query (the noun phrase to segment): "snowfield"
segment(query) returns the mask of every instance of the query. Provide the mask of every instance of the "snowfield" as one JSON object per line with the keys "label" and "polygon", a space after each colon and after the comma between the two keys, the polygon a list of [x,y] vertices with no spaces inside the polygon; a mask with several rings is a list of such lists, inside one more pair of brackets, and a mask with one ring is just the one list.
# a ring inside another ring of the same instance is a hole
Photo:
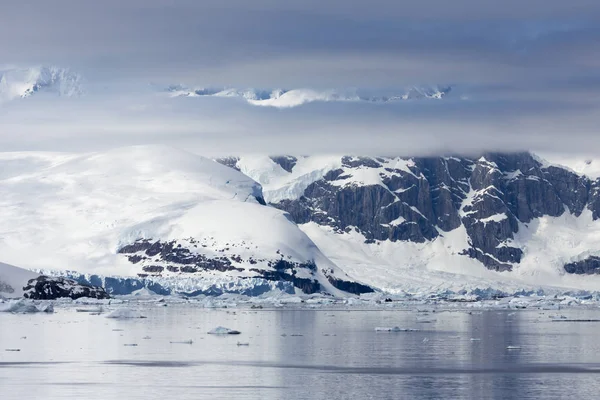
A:
{"label": "snowfield", "polygon": [[[140,264],[130,262],[126,256],[118,253],[119,249],[140,240],[186,243],[194,254],[201,254],[209,258],[230,257],[234,262],[228,271],[206,271],[202,277],[215,281],[228,278],[257,276],[250,268],[265,270],[269,261],[283,259],[287,262],[317,264],[315,278],[325,290],[339,294],[319,271],[324,269],[340,276],[345,276],[288,217],[283,211],[264,205],[261,186],[242,173],[203,157],[165,146],[137,146],[90,154],[0,153],[0,171],[4,172],[0,184],[0,250],[4,261],[32,269],[67,270],[106,276],[135,276],[142,272]],[[146,264],[162,268],[169,265],[162,260],[145,260]],[[297,277],[310,278],[307,271],[298,269]],[[163,276],[177,275],[164,268]]]}

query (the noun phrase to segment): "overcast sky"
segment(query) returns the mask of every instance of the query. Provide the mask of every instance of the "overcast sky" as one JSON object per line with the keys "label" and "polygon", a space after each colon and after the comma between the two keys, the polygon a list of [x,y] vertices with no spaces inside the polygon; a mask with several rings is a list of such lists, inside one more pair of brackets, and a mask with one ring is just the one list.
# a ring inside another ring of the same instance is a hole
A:
{"label": "overcast sky", "polygon": [[[91,150],[138,143],[173,143],[204,153],[275,152],[330,152],[408,154],[534,149],[600,154],[599,116],[600,90],[600,0],[507,0],[494,2],[477,0],[369,0],[289,0],[127,0],[5,0],[0,11],[0,69],[45,65],[62,65],[82,74],[88,89],[81,99],[35,98],[0,105],[0,145],[5,149]],[[203,98],[169,99],[148,91],[149,83],[237,87],[389,90],[415,85],[454,85],[459,96],[442,100],[385,104],[353,103],[312,103],[291,109],[267,109],[228,99]]]}

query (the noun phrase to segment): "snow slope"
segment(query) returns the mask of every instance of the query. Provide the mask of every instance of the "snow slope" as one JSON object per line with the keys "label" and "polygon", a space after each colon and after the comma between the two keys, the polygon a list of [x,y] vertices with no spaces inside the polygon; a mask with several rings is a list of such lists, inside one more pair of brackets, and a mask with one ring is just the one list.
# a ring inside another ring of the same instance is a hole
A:
{"label": "snow slope", "polygon": [[39,276],[37,273],[0,262],[0,297],[11,298],[23,297],[23,287],[27,284],[28,280],[33,279]]}
{"label": "snow slope", "polygon": [[[143,240],[178,243],[173,247],[186,246],[191,252],[210,258],[229,257],[234,268],[226,271],[203,271],[203,275],[220,279],[224,276],[257,276],[248,269],[270,270],[269,262],[281,259],[295,263],[314,263],[321,268],[337,270],[336,266],[327,259],[307,236],[280,210],[261,204],[262,194],[260,185],[241,173],[203,157],[165,146],[136,146],[89,154],[0,153],[0,213],[0,253],[5,261],[31,268],[69,270],[103,275],[134,276],[142,272],[142,266],[163,267],[162,275],[172,275],[166,268],[170,263],[156,257],[147,257],[142,262],[130,261],[126,255],[118,253],[121,248]],[[322,286],[336,292],[322,275],[317,274]],[[298,276],[309,277],[308,271],[298,270]]]}
{"label": "snow slope", "polygon": [[554,165],[567,168],[581,175],[585,175],[591,179],[596,179],[600,178],[600,160],[595,156],[589,156],[589,157],[565,154],[553,153],[539,153],[540,161],[549,165]]}
{"label": "snow slope", "polygon": [[255,155],[253,156],[243,156],[238,160],[236,164],[240,171],[261,184],[263,188],[263,194],[267,202],[272,203],[276,203],[283,200],[299,198],[310,184],[322,178],[327,172],[342,167],[341,156],[322,156],[298,157],[296,164],[291,172],[285,171],[280,165],[276,163],[268,156]]}

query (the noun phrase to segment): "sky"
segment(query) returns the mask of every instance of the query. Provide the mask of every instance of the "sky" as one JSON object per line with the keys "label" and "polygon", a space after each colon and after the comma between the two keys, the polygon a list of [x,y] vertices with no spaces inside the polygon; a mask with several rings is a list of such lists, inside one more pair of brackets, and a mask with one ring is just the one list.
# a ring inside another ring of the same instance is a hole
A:
{"label": "sky", "polygon": [[[0,146],[6,150],[91,151],[128,144],[167,143],[205,154],[237,154],[246,152],[293,153],[338,153],[404,155],[530,150],[589,154],[600,153],[599,117],[600,85],[600,3],[596,0],[540,0],[491,2],[470,0],[371,1],[311,0],[298,1],[254,0],[134,0],[124,1],[54,0],[9,0],[3,3],[0,15],[0,71],[51,65],[68,68],[82,76],[83,95],[69,98],[50,94],[0,102]],[[190,88],[209,87],[312,90],[317,92],[359,90],[371,93],[402,94],[409,87],[452,86],[452,92],[441,100],[427,99],[381,103],[362,101],[314,101],[290,108],[258,107],[238,98],[195,97],[174,99],[160,90],[176,83]]]}

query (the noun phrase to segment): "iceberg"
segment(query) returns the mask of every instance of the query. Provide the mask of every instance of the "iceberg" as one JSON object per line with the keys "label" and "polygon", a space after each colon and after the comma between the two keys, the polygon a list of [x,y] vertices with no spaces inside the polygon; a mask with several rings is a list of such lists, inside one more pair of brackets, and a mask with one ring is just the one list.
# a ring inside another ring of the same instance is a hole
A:
{"label": "iceberg", "polygon": [[397,326],[393,327],[376,327],[375,330],[377,332],[414,332],[418,331],[417,329],[403,328],[401,328]]}
{"label": "iceberg", "polygon": [[49,313],[53,313],[54,309],[53,305],[48,303],[41,303],[37,304],[33,302],[25,300],[18,300],[14,301],[10,301],[6,303],[0,303],[0,312],[8,312],[21,314],[36,313],[40,312]]}
{"label": "iceberg", "polygon": [[206,333],[210,334],[221,335],[225,335],[229,334],[231,335],[238,334],[242,333],[240,331],[234,330],[220,326],[215,328],[208,332]]}

